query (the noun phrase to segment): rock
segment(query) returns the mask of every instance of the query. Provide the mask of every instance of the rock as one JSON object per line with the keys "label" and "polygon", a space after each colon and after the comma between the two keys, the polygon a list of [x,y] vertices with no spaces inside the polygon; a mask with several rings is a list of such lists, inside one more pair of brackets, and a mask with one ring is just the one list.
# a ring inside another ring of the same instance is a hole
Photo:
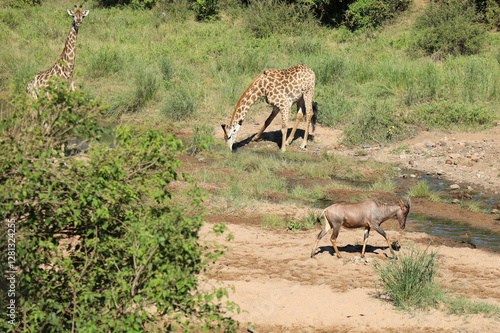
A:
{"label": "rock", "polygon": [[457,184],[453,184],[448,188],[453,189],[460,189],[460,186]]}
{"label": "rock", "polygon": [[452,199],[451,203],[452,202],[454,204],[459,204],[460,202],[460,200],[458,199]]}
{"label": "rock", "polygon": [[441,170],[438,170],[436,174],[440,176],[446,174],[445,171]]}

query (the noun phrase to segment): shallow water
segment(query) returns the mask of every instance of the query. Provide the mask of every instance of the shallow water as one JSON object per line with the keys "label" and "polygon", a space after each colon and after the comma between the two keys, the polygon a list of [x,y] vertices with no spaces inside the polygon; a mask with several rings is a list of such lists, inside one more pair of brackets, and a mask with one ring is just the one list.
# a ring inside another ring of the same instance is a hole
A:
{"label": "shallow water", "polygon": [[500,252],[500,233],[497,233],[485,228],[481,228],[473,227],[467,224],[454,221],[450,219],[444,218],[429,217],[424,214],[413,213],[408,216],[407,223],[411,223],[412,229],[416,232],[424,232],[430,235],[449,238],[458,241],[462,241],[473,245],[477,247],[486,248],[491,250]]}

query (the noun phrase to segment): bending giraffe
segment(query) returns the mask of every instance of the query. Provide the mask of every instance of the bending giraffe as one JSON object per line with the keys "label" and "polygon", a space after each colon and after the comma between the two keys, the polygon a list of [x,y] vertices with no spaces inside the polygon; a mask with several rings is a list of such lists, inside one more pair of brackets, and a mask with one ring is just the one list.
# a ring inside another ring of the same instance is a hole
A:
{"label": "bending giraffe", "polygon": [[[273,110],[258,133],[253,137],[252,142],[257,140],[280,111],[282,120],[282,140],[281,151],[286,152],[286,145],[290,144],[294,137],[295,132],[305,112],[306,116],[306,125],[303,142],[299,148],[304,150],[306,148],[309,131],[309,126],[314,115],[313,108],[313,100],[315,85],[315,75],[314,71],[306,66],[301,64],[283,70],[269,69],[263,71],[259,75],[246,90],[240,98],[236,106],[231,119],[229,125],[222,125],[225,141],[231,151],[239,130],[249,109],[257,100],[260,96],[265,96],[267,103],[273,106]],[[297,103],[298,112],[296,121],[288,139],[286,140],[288,116],[293,103]]]}
{"label": "bending giraffe", "polygon": [[75,5],[74,11],[67,9],[68,14],[73,17],[73,24],[69,32],[62,54],[57,59],[54,65],[50,69],[36,74],[34,79],[29,82],[27,86],[27,92],[35,99],[39,97],[40,89],[47,87],[51,78],[55,76],[70,82],[70,91],[74,91],[76,89],[74,81],[72,80],[76,55],[76,42],[78,30],[82,23],[84,17],[88,15],[89,10],[82,11],[82,6],[79,8]]}

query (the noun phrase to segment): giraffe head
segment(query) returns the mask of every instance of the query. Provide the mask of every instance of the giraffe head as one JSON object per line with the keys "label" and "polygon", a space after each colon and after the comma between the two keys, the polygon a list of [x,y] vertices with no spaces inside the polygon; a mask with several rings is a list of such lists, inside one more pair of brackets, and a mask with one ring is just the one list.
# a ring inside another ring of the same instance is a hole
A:
{"label": "giraffe head", "polygon": [[236,123],[229,126],[225,125],[226,124],[221,125],[224,132],[224,138],[230,150],[231,151],[232,151],[232,147],[236,139],[237,135],[238,132],[241,126],[241,124],[240,123]]}
{"label": "giraffe head", "polygon": [[89,10],[82,11],[82,6],[81,5],[79,9],[75,4],[73,11],[69,9],[67,9],[68,14],[73,17],[73,26],[77,32],[78,30],[78,29],[81,25],[84,17],[88,15],[89,11]]}

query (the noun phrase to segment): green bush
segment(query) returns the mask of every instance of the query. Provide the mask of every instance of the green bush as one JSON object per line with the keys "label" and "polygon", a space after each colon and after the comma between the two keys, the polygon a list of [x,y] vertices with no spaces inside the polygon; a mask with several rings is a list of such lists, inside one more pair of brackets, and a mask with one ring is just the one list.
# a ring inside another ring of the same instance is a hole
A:
{"label": "green bush", "polygon": [[412,247],[408,252],[404,252],[396,259],[392,259],[384,263],[376,262],[375,267],[376,272],[380,275],[380,279],[383,290],[390,298],[393,302],[395,306],[406,309],[415,308],[426,308],[430,306],[434,307],[443,295],[435,280],[438,271],[437,264],[437,252],[421,251]]}
{"label": "green bush", "polygon": [[11,2],[11,6],[15,8],[22,8],[41,4],[41,1],[39,0],[15,0]]}
{"label": "green bush", "polygon": [[415,47],[423,51],[428,54],[443,53],[441,54],[464,55],[477,54],[482,48],[485,42],[486,34],[485,28],[479,23],[480,17],[474,4],[469,0],[446,0],[442,1],[431,1],[424,11],[416,20],[413,30],[415,36]]}
{"label": "green bush", "polygon": [[162,0],[96,0],[96,2],[99,6],[106,7],[116,7],[129,6],[135,9],[140,9],[151,8],[156,4],[160,2]]}
{"label": "green bush", "polygon": [[[209,249],[199,242],[198,235],[203,220],[199,214],[188,216],[173,202],[167,185],[177,178],[178,161],[174,155],[182,148],[181,142],[160,131],[133,132],[127,127],[116,128],[114,149],[99,144],[97,123],[102,107],[82,92],[69,92],[60,81],[57,88],[52,87],[36,102],[20,99],[13,110],[1,113],[0,142],[4,148],[0,162],[0,212],[2,220],[14,219],[16,229],[16,306],[18,327],[27,332],[144,332],[161,325],[167,332],[181,326],[181,331],[219,330],[236,331],[235,323],[225,316],[220,300],[227,293],[223,288],[204,293],[199,290],[198,275],[220,254],[220,250]],[[69,140],[86,140],[91,144],[86,151],[75,157],[67,156],[63,147]],[[1,223],[0,251],[7,252],[6,223]],[[203,195],[195,186],[190,193],[194,207],[198,207]],[[2,332],[10,329],[6,321],[0,321]],[[3,273],[7,270],[7,261],[1,261],[0,268]]]}
{"label": "green bush", "polygon": [[308,23],[312,24],[312,14],[307,6],[289,4],[282,0],[264,0],[262,1],[253,1],[245,12],[243,17],[246,28],[257,38],[266,38],[272,36],[273,34],[298,35],[302,33]]}
{"label": "green bush", "polygon": [[348,9],[345,13],[344,24],[352,30],[357,30],[357,29],[378,27],[388,20],[393,18],[401,12],[406,10],[412,2],[412,0],[357,0],[349,5]]}
{"label": "green bush", "polygon": [[212,21],[218,19],[220,10],[219,0],[196,0],[194,7],[195,14],[197,19],[199,20]]}

